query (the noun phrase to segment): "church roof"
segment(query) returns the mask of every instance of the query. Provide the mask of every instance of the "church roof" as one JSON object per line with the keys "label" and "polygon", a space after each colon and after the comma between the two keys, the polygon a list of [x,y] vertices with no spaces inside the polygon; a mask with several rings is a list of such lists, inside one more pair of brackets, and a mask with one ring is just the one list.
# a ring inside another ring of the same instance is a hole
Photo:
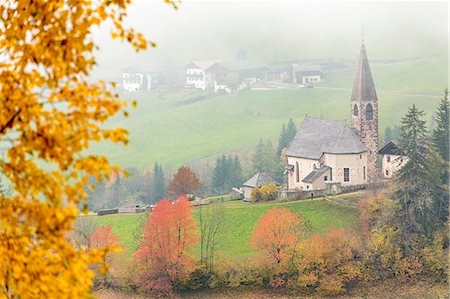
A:
{"label": "church roof", "polygon": [[271,176],[264,172],[258,172],[251,178],[246,182],[242,185],[244,186],[251,187],[258,187],[270,184],[270,183],[274,183],[278,185],[278,184]]}
{"label": "church roof", "polygon": [[361,101],[365,101],[376,100],[377,96],[367,56],[366,51],[364,44],[363,43],[361,47],[359,61],[356,76],[354,82],[352,91],[351,100]]}
{"label": "church roof", "polygon": [[313,183],[319,178],[327,171],[332,168],[328,167],[330,166],[323,166],[320,168],[316,168],[303,179],[302,182],[309,183]]}
{"label": "church roof", "polygon": [[310,117],[305,117],[296,135],[288,148],[286,155],[291,156],[317,160],[319,159],[323,153],[344,154],[357,153],[361,153],[367,150],[359,138],[355,130],[343,121],[323,119]]}

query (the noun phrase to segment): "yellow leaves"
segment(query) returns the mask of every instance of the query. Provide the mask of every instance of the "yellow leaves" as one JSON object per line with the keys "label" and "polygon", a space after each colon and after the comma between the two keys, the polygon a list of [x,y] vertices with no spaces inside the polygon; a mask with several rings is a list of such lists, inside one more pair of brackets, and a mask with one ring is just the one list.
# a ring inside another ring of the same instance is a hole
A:
{"label": "yellow leaves", "polygon": [[[108,91],[105,82],[90,83],[87,76],[95,64],[93,52],[97,45],[91,40],[92,28],[108,20],[113,23],[112,37],[128,41],[138,52],[149,46],[143,35],[123,26],[129,0],[95,1],[15,1],[15,5],[0,5],[0,52],[6,56],[0,67],[0,142],[11,137],[13,146],[7,151],[6,159],[0,161],[0,170],[11,184],[14,190],[14,196],[0,197],[0,291],[8,284],[9,297],[20,298],[89,298],[93,274],[89,266],[103,261],[106,251],[88,252],[73,247],[65,238],[79,212],[75,205],[87,197],[83,187],[88,184],[88,176],[94,175],[99,181],[109,176],[113,168],[104,156],[86,155],[86,150],[92,141],[110,140],[127,144],[127,131],[119,128],[105,129],[103,125],[110,117],[120,112],[126,103],[119,100],[119,96]],[[87,206],[82,210],[87,214]],[[107,272],[107,264],[102,269]]]}

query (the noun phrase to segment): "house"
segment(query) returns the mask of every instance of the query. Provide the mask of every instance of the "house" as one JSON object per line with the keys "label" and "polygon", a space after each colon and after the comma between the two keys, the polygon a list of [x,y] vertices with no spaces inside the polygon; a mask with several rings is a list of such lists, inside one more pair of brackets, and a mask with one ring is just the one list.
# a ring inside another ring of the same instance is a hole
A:
{"label": "house", "polygon": [[386,179],[391,179],[394,174],[406,164],[408,160],[401,152],[399,148],[399,140],[392,140],[382,147],[378,152],[382,157],[382,177]]}
{"label": "house", "polygon": [[244,196],[244,201],[251,201],[251,192],[252,192],[254,188],[259,187],[273,183],[277,185],[279,185],[270,175],[264,172],[258,172],[252,177],[247,181],[245,182],[241,188],[242,191]]}
{"label": "house", "polygon": [[212,65],[222,60],[206,60],[202,61],[196,61],[192,62],[185,66],[186,76],[186,81],[185,88],[192,88],[197,89],[204,90],[212,88],[212,81],[211,74],[206,71]]}
{"label": "house", "polygon": [[247,87],[254,82],[261,80],[265,80],[267,66],[264,62],[255,60],[236,60],[234,61],[230,61],[218,62],[210,66],[207,70],[211,75],[213,82],[214,90],[217,94],[222,92],[227,93],[240,90]]}
{"label": "house", "polygon": [[341,187],[362,186],[374,180],[378,175],[378,101],[364,44],[362,43],[357,71],[350,100],[351,126],[343,121],[306,117],[302,123],[297,133],[286,152],[287,161],[286,174],[288,183],[287,187],[288,191],[323,190],[338,183]]}
{"label": "house", "polygon": [[123,87],[126,92],[130,92],[147,91],[155,88],[164,83],[166,75],[164,71],[158,68],[150,67],[144,69],[146,70],[139,70],[130,66],[122,71],[122,81]]}
{"label": "house", "polygon": [[323,75],[322,68],[318,65],[306,65],[292,64],[292,71],[291,69],[292,75],[292,83],[295,84],[303,84],[318,83],[322,81],[323,81]]}

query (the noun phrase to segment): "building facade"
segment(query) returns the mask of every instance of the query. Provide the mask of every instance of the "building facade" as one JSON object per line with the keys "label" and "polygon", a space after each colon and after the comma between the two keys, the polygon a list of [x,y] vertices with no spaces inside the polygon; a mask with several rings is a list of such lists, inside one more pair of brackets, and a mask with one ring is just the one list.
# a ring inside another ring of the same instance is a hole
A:
{"label": "building facade", "polygon": [[370,69],[364,44],[362,43],[359,60],[350,101],[351,105],[351,126],[342,121],[305,117],[297,133],[286,152],[287,164],[286,171],[288,184],[287,189],[303,191],[310,190],[322,190],[336,184],[345,187],[364,185],[378,178],[378,100]]}

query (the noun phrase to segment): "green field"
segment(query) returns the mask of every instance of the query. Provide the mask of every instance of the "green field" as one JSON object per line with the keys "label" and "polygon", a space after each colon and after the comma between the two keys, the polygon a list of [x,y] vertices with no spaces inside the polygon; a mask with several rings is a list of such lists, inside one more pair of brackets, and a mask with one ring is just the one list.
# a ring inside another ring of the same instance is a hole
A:
{"label": "green field", "polygon": [[[333,203],[320,199],[297,201],[286,202],[276,201],[265,203],[254,204],[237,201],[226,202],[224,205],[225,209],[225,215],[223,231],[221,232],[220,241],[218,245],[218,252],[221,254],[234,257],[247,257],[252,255],[252,250],[249,243],[249,238],[259,218],[272,208],[277,207],[285,207],[299,214],[308,221],[311,227],[312,233],[324,233],[328,227],[345,227],[357,229],[357,222],[358,214],[356,209],[345,205]],[[111,225],[113,232],[117,234],[126,246],[127,253],[131,254],[136,248],[136,242],[133,236],[134,232],[138,232],[144,221],[146,216],[142,214],[96,216],[92,216],[101,225]],[[197,217],[197,211],[194,207],[194,216]]]}
{"label": "green field", "polygon": [[[346,71],[326,77],[326,82],[312,89],[281,89],[265,91],[245,91],[229,96],[221,96],[202,92],[174,91],[128,94],[122,95],[125,100],[137,99],[138,105],[137,109],[132,110],[128,118],[117,117],[110,121],[109,126],[127,128],[130,134],[130,143],[127,147],[105,143],[95,147],[93,151],[108,155],[114,163],[118,163],[125,167],[137,167],[141,169],[151,166],[157,159],[166,170],[175,169],[183,164],[209,158],[219,153],[233,151],[243,153],[248,152],[261,138],[277,140],[281,125],[292,117],[298,126],[305,115],[338,119],[349,119],[349,99],[354,75],[354,71]],[[379,98],[379,108],[380,134],[387,125],[398,124],[399,120],[413,103],[426,111],[429,120],[447,83],[447,58],[442,56],[414,61],[372,66],[372,71]]]}

